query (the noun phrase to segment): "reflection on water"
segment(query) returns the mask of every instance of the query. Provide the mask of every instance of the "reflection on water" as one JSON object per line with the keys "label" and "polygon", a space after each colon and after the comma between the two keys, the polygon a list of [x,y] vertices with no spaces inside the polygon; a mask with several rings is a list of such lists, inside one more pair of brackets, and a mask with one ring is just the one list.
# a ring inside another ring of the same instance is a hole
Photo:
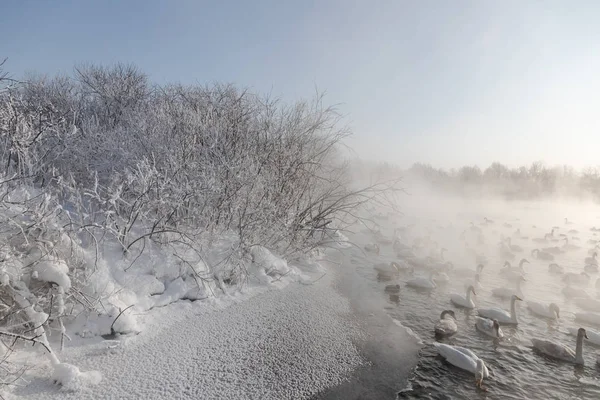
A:
{"label": "reflection on water", "polygon": [[[536,398],[600,398],[600,369],[596,364],[596,354],[600,354],[600,349],[587,342],[584,346],[585,367],[559,362],[534,352],[531,347],[530,338],[544,338],[563,343],[575,349],[575,337],[569,334],[568,328],[582,326],[600,331],[600,326],[582,325],[575,321],[574,313],[586,311],[579,306],[585,301],[566,298],[562,291],[565,285],[562,274],[549,273],[549,263],[554,262],[565,268],[565,273],[581,273],[584,269],[584,260],[597,238],[594,223],[598,224],[599,207],[585,204],[545,203],[494,203],[449,201],[434,207],[431,198],[403,206],[404,217],[378,219],[382,233],[392,238],[395,229],[402,226],[414,225],[402,232],[402,241],[409,245],[419,239],[428,243],[417,251],[421,257],[430,254],[438,255],[441,248],[446,248],[445,259],[452,261],[455,269],[470,268],[475,271],[476,257],[487,259],[475,301],[477,307],[499,307],[509,311],[510,301],[493,298],[490,290],[500,287],[515,288],[515,284],[504,279],[498,272],[510,254],[501,252],[501,241],[510,236],[513,244],[523,248],[523,252],[515,252],[514,265],[524,256],[531,264],[525,264],[526,280],[522,286],[525,301],[517,304],[518,326],[502,326],[506,338],[499,341],[479,333],[474,327],[477,311],[457,308],[448,301],[451,293],[465,294],[465,278],[459,278],[448,271],[450,281],[431,291],[417,290],[404,286],[411,274],[379,274],[372,268],[374,264],[400,259],[391,245],[381,245],[380,255],[362,253],[355,248],[351,257],[355,266],[365,278],[378,283],[379,295],[387,299],[386,312],[418,335],[424,342],[409,388],[398,395],[402,398],[504,398],[510,399]],[[469,348],[485,361],[492,375],[483,382],[488,391],[476,389],[474,376],[445,363],[431,344],[434,340],[433,328],[443,309],[454,309],[459,329],[456,335],[442,340],[446,343]],[[547,304],[554,302],[560,306],[560,320],[550,320],[533,316],[526,307],[527,299]],[[531,249],[558,247],[564,251],[565,237],[570,239],[569,251],[554,254],[554,261],[545,261],[533,258]],[[590,273],[590,279],[575,292],[597,298],[595,283],[599,273]],[[374,235],[364,231],[351,238],[357,243],[365,244],[376,241]],[[384,287],[395,284],[401,285],[399,293],[389,293]],[[551,232],[554,226],[554,234],[546,241],[532,241]],[[415,275],[428,276],[427,272],[416,268]]]}

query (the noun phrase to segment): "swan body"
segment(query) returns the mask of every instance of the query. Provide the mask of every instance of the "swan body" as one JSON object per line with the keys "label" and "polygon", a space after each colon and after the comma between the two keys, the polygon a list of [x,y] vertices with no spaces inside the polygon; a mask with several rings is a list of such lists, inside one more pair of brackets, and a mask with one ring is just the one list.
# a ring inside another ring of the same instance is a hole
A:
{"label": "swan body", "polygon": [[541,260],[552,261],[554,260],[554,256],[553,255],[549,253],[544,251],[540,251],[539,249],[533,249],[531,253],[532,256],[536,258]]}
{"label": "swan body", "polygon": [[[595,330],[586,329],[587,341],[595,345],[600,346],[600,332],[594,331]],[[574,328],[570,327],[572,328],[568,328],[569,333],[572,335],[577,336],[578,334],[578,328]]]}
{"label": "swan body", "polygon": [[584,365],[583,352],[583,339],[588,337],[584,328],[579,328],[577,335],[576,350],[575,352],[570,348],[562,344],[547,340],[537,339],[532,339],[533,347],[542,353],[550,357],[561,360],[581,365]]}
{"label": "swan body", "polygon": [[510,251],[515,252],[523,252],[523,248],[522,247],[517,245],[513,245],[510,237],[508,237],[504,240],[507,242],[507,246]]}
{"label": "swan body", "polygon": [[594,252],[592,256],[593,257],[586,257],[585,260],[585,264],[588,265],[592,264],[594,265],[598,265],[597,254],[597,252]]}
{"label": "swan body", "polygon": [[423,289],[435,289],[437,286],[433,279],[435,275],[438,275],[436,273],[432,273],[428,278],[421,277],[412,279],[408,281],[407,281],[406,285],[410,287],[418,288]]}
{"label": "swan body", "polygon": [[577,298],[575,302],[577,306],[587,311],[595,311],[600,312],[600,301],[590,298]]}
{"label": "swan body", "polygon": [[562,293],[567,297],[572,298],[590,298],[590,295],[586,292],[584,290],[567,285],[567,286],[562,289]]}
{"label": "swan body", "polygon": [[444,310],[441,314],[440,319],[434,327],[434,331],[437,336],[450,336],[456,333],[458,329],[455,319],[454,311],[450,310]]}
{"label": "swan body", "polygon": [[434,345],[437,349],[439,354],[449,363],[459,368],[469,372],[475,374],[476,378],[477,386],[480,387],[483,379],[489,377],[489,371],[484,362],[474,353],[470,350],[463,347],[447,345],[440,343],[434,343]]}
{"label": "swan body", "polygon": [[597,273],[599,269],[599,266],[596,264],[592,264],[584,266],[584,271],[587,273]]}
{"label": "swan body", "polygon": [[510,324],[514,325],[518,324],[517,316],[515,306],[515,302],[522,299],[514,294],[511,298],[511,309],[510,313],[504,310],[499,308],[479,309],[478,312],[479,316],[484,317],[489,319],[493,319],[497,320],[501,324]]}
{"label": "swan body", "polygon": [[376,243],[372,244],[368,244],[364,246],[365,251],[379,255],[380,253],[380,248],[378,244]]}
{"label": "swan body", "polygon": [[590,281],[590,276],[585,272],[583,272],[578,274],[576,273],[568,273],[564,275],[563,281],[570,285],[570,284],[582,286],[580,285],[588,285]]}
{"label": "swan body", "polygon": [[535,315],[547,318],[554,319],[558,319],[560,316],[560,310],[557,304],[553,303],[547,305],[537,302],[532,301],[528,301],[527,304],[528,309]]}
{"label": "swan body", "polygon": [[516,290],[508,288],[496,288],[492,290],[492,295],[499,298],[506,299],[510,299],[514,295],[516,295],[521,298],[524,298],[521,287],[521,282],[526,280],[520,275],[520,279],[516,280]]}
{"label": "swan body", "polygon": [[474,275],[475,274],[481,274],[483,270],[484,266],[481,262],[480,264],[478,264],[475,270],[473,270],[466,268],[457,269],[453,270],[453,274],[464,277],[470,277]]}
{"label": "swan body", "polygon": [[552,273],[561,274],[564,272],[564,268],[555,263],[551,263],[550,265],[549,263],[549,272]]}
{"label": "swan body", "polygon": [[455,305],[459,307],[468,308],[466,309],[471,309],[475,308],[475,304],[470,294],[476,295],[475,291],[473,286],[468,286],[465,296],[460,295],[456,294],[452,294],[450,297],[451,302]]}
{"label": "swan body", "polygon": [[476,317],[476,322],[475,326],[477,330],[491,337],[496,338],[500,338],[505,337],[501,329],[497,320],[491,320],[486,318]]}
{"label": "swan body", "polygon": [[437,276],[434,278],[434,282],[437,284],[445,284],[450,282],[450,278],[446,273],[442,272],[435,275]]}
{"label": "swan body", "polygon": [[559,255],[563,253],[563,251],[560,247],[556,246],[552,246],[554,247],[550,247],[542,248],[540,252],[545,253],[543,252],[548,253],[554,255]]}
{"label": "swan body", "polygon": [[581,321],[597,325],[600,325],[600,314],[596,313],[588,312],[584,312],[582,313],[575,313],[575,319]]}

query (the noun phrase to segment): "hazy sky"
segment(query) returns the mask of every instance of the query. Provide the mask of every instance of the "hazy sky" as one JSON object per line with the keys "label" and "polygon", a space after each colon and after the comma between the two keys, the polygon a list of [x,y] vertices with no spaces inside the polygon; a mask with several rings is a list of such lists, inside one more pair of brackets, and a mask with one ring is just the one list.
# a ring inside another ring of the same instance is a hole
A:
{"label": "hazy sky", "polygon": [[0,12],[0,57],[10,57],[6,68],[17,78],[28,70],[46,73],[71,72],[74,65],[82,62],[111,63],[119,61],[135,63],[157,82],[203,83],[223,80],[290,99],[311,96],[316,88],[327,91],[327,102],[338,103],[355,135],[349,144],[364,158],[390,161],[405,166],[419,160],[447,168],[474,163],[484,166],[496,160],[511,165],[543,160],[550,164],[599,165],[600,138],[600,1],[346,1],[210,1],[48,1],[6,0]]}

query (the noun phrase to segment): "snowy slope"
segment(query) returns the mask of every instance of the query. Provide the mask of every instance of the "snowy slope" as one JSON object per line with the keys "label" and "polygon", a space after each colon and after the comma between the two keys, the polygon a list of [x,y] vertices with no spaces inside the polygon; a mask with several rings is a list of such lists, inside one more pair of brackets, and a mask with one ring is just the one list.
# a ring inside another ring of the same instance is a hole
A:
{"label": "snowy slope", "polygon": [[61,359],[85,370],[99,370],[103,381],[72,393],[53,385],[46,369],[38,369],[28,386],[15,388],[9,398],[42,399],[230,399],[234,398],[255,399],[307,398],[326,388],[340,383],[363,362],[352,341],[360,334],[356,325],[349,321],[349,303],[330,287],[330,277],[327,275],[312,285],[291,282],[284,290],[272,288],[254,295],[248,294],[227,300],[228,304],[203,302],[180,302],[152,311],[144,330],[140,335],[119,342],[97,340],[96,344],[65,349]]}

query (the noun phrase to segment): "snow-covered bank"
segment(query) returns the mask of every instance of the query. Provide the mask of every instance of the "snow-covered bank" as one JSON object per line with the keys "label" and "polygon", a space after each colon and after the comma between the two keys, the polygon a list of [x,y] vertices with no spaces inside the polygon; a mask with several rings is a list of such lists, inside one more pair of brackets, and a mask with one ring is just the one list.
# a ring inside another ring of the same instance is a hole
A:
{"label": "snow-covered bank", "polygon": [[269,289],[261,288],[223,300],[196,302],[180,302],[150,311],[144,331],[138,335],[119,341],[106,341],[98,339],[92,344],[66,348],[62,355],[64,361],[78,366],[83,370],[99,370],[104,377],[101,383],[73,392],[67,392],[52,384],[48,370],[39,368],[30,377],[31,383],[26,386],[14,388],[9,398],[32,399],[95,399],[140,398],[151,399],[254,398],[258,399],[307,398],[347,379],[364,361],[354,344],[362,332],[358,324],[352,320],[350,302],[332,289],[333,274],[316,272],[313,277],[324,277],[311,284],[281,281]]}

